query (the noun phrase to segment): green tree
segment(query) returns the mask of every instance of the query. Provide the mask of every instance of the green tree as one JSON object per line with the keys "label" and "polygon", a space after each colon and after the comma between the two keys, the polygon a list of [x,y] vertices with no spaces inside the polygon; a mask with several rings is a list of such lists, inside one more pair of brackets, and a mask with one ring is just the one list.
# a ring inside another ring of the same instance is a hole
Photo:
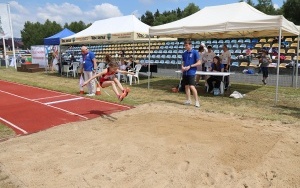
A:
{"label": "green tree", "polygon": [[160,15],[160,13],[158,9],[157,9],[155,13],[154,14],[154,19],[157,19]]}
{"label": "green tree", "polygon": [[148,11],[146,11],[146,13],[141,17],[141,21],[150,26],[153,26],[154,21],[154,17],[152,12]]}
{"label": "green tree", "polygon": [[300,25],[300,1],[298,0],[285,0],[282,7],[282,11],[285,18],[297,25]]}
{"label": "green tree", "polygon": [[80,22],[71,22],[70,24],[66,23],[65,22],[64,28],[67,28],[76,33],[81,31],[85,29],[91,25],[91,23],[87,25],[82,21],[78,21]]}
{"label": "green tree", "polygon": [[21,35],[23,43],[25,48],[30,48],[30,46],[35,45],[41,45],[43,44],[44,34],[44,29],[42,24],[38,22],[37,23],[33,23],[28,21],[24,23],[24,28],[21,32]]}
{"label": "green tree", "polygon": [[198,6],[193,3],[189,3],[187,7],[183,10],[182,15],[183,13],[183,17],[186,17],[199,11],[200,9]]}
{"label": "green tree", "polygon": [[272,1],[273,0],[258,0],[258,4],[254,7],[257,9],[266,14],[271,15],[276,15],[277,13],[277,12],[274,7]]}

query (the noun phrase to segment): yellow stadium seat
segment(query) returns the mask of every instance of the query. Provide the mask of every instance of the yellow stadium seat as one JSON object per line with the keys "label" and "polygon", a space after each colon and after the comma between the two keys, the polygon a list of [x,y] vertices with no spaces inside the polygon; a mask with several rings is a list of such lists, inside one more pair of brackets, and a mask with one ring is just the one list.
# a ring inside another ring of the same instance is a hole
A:
{"label": "yellow stadium seat", "polygon": [[248,62],[241,62],[240,67],[244,67],[248,66]]}

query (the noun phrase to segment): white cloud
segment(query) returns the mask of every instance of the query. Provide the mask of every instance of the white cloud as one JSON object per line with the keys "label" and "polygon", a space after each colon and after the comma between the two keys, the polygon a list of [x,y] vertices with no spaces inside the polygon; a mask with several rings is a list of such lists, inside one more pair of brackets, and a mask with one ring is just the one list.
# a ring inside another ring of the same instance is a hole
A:
{"label": "white cloud", "polygon": [[14,1],[10,1],[9,4],[10,4],[10,8],[13,10],[15,10],[19,13],[24,14],[29,14],[29,11],[23,6],[18,3],[19,2]]}
{"label": "white cloud", "polygon": [[91,18],[88,19],[92,20],[91,19],[95,20],[109,18],[113,17],[122,16],[122,14],[118,7],[108,3],[104,3],[100,5],[96,5],[93,10],[89,11],[88,10],[85,14]]}
{"label": "white cloud", "polygon": [[273,6],[276,10],[280,8],[278,4],[273,4]]}
{"label": "white cloud", "polygon": [[87,24],[92,23],[97,20],[102,19],[119,16],[122,16],[122,13],[118,7],[108,3],[104,3],[99,5],[95,5],[92,9],[88,10],[84,10],[80,7],[74,4],[68,3],[57,4],[53,3],[46,3],[45,6],[36,8],[32,7],[25,7],[15,1],[11,1],[10,3],[14,34],[15,37],[20,37],[21,35],[19,31],[23,29],[25,21],[44,23],[48,19],[51,21],[55,21],[63,26],[66,22],[67,23],[78,21],[82,21]]}

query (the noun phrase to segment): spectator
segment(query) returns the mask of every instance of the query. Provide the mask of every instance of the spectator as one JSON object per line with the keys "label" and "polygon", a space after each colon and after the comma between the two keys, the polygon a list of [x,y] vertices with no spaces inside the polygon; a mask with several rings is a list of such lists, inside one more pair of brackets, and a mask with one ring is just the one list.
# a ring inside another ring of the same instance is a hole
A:
{"label": "spectator", "polygon": [[248,64],[249,67],[250,62],[251,64],[252,58],[252,52],[251,48],[247,48],[246,52],[246,56]]}
{"label": "spectator", "polygon": [[[204,46],[200,45],[199,49],[198,50],[199,56],[202,62],[203,55],[205,52]],[[198,71],[204,70],[204,64],[197,66],[197,71]],[[196,75],[196,85],[199,85],[200,78],[201,76],[200,75]]]}
{"label": "spectator", "polygon": [[[82,58],[82,68],[81,73],[85,74],[84,75],[84,79],[87,80],[93,77],[94,74],[97,69],[97,65],[95,56],[93,52],[90,52],[86,46],[82,46],[81,48]],[[89,82],[88,88],[88,92],[87,96],[94,96],[96,91],[94,79]]]}
{"label": "spectator", "polygon": [[[221,62],[222,60],[222,64],[224,65],[224,72],[229,72],[230,70],[231,54],[227,47],[227,45],[223,45],[223,52],[220,56]],[[225,90],[227,90],[229,83],[229,76],[227,76],[224,78]]]}
{"label": "spectator", "polygon": [[262,81],[264,85],[268,84],[266,83],[266,79],[268,78],[268,67],[271,62],[272,64],[272,60],[271,58],[268,54],[268,51],[266,50],[262,50],[262,54],[260,58],[259,59],[260,64],[261,62],[260,68],[261,66],[261,70],[263,74],[263,79]]}
{"label": "spectator", "polygon": [[193,94],[195,99],[195,105],[196,107],[200,107],[197,90],[196,91],[195,84],[195,77],[197,69],[197,66],[201,65],[202,61],[201,63],[200,57],[198,52],[192,48],[192,43],[190,40],[186,40],[184,43],[186,51],[183,53],[182,58],[183,62],[181,67],[182,71],[182,83],[185,87],[186,96],[187,100],[184,104],[189,105],[192,103],[191,100],[191,90]]}
{"label": "spectator", "polygon": [[[213,88],[217,88],[218,90],[220,88],[220,84],[222,80],[222,76],[212,76],[207,79],[208,87],[208,91],[209,93],[213,91]],[[213,62],[211,67],[211,71],[216,72],[224,72],[224,66],[221,62],[221,59],[217,56],[216,56],[213,58]],[[213,82],[215,82],[215,84],[213,87]]]}

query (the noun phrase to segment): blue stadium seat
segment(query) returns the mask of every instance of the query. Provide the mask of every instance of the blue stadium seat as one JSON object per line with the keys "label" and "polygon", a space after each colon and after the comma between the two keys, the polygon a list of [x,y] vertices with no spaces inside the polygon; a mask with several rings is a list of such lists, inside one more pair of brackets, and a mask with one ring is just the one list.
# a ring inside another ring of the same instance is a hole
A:
{"label": "blue stadium seat", "polygon": [[161,46],[158,48],[163,49],[164,49],[164,46]]}
{"label": "blue stadium seat", "polygon": [[156,61],[155,59],[155,63],[158,64],[159,62],[158,58]]}
{"label": "blue stadium seat", "polygon": [[200,41],[196,41],[195,44],[199,44],[200,46]]}
{"label": "blue stadium seat", "polygon": [[170,64],[171,63],[172,64],[176,64],[176,61],[175,60],[171,60]]}
{"label": "blue stadium seat", "polygon": [[177,57],[175,54],[171,56],[172,59],[176,59]]}
{"label": "blue stadium seat", "polygon": [[238,42],[240,44],[244,42],[244,40],[242,39],[238,39],[237,43]]}
{"label": "blue stadium seat", "polygon": [[182,59],[182,55],[180,54],[179,53],[177,57],[179,58],[177,59]]}
{"label": "blue stadium seat", "polygon": [[223,44],[221,44],[220,46],[219,44],[219,49],[222,49],[223,48]]}
{"label": "blue stadium seat", "polygon": [[227,44],[227,48],[229,49],[233,47],[232,46],[231,44]]}
{"label": "blue stadium seat", "polygon": [[171,44],[169,45],[174,45],[176,43],[173,41],[169,43]]}
{"label": "blue stadium seat", "polygon": [[223,44],[225,42],[223,40],[219,40],[218,43],[219,44]]}
{"label": "blue stadium seat", "polygon": [[229,50],[231,54],[234,53],[234,50],[231,49]]}
{"label": "blue stadium seat", "polygon": [[231,42],[231,44],[236,44],[237,42],[237,40],[236,39],[232,39]]}
{"label": "blue stadium seat", "polygon": [[164,53],[162,56],[161,54],[161,59],[165,59],[166,57],[166,55]]}
{"label": "blue stadium seat", "polygon": [[169,53],[166,57],[167,59],[171,59],[171,55]]}
{"label": "blue stadium seat", "polygon": [[215,55],[216,54],[221,52],[218,50],[214,50]]}
{"label": "blue stadium seat", "polygon": [[144,63],[146,61],[142,59],[141,58],[140,63]]}
{"label": "blue stadium seat", "polygon": [[247,47],[246,44],[241,44],[239,48],[241,49],[245,49]]}
{"label": "blue stadium seat", "polygon": [[242,54],[241,53],[241,51],[242,50],[238,49],[237,50],[236,49],[234,53],[238,55]]}
{"label": "blue stadium seat", "polygon": [[224,41],[225,44],[229,44],[230,43],[230,39],[229,41],[228,39]]}
{"label": "blue stadium seat", "polygon": [[232,48],[235,49],[239,48],[239,45],[235,43],[236,44],[233,44]]}
{"label": "blue stadium seat", "polygon": [[155,59],[156,57],[157,56],[153,54],[152,56],[151,54],[151,59]]}
{"label": "blue stadium seat", "polygon": [[163,54],[167,54],[169,52],[167,50],[163,50]]}
{"label": "blue stadium seat", "polygon": [[246,39],[245,38],[244,43],[251,43],[251,40],[250,39]]}
{"label": "blue stadium seat", "polygon": [[231,60],[236,60],[237,59],[236,55],[231,55]]}
{"label": "blue stadium seat", "polygon": [[213,45],[212,48],[214,49],[218,49],[218,45],[216,44],[217,45]]}
{"label": "blue stadium seat", "polygon": [[177,54],[178,52],[178,50],[173,50],[172,52],[173,54]]}
{"label": "blue stadium seat", "polygon": [[167,52],[168,54],[172,54],[172,50],[168,50]]}
{"label": "blue stadium seat", "polygon": [[256,38],[254,39],[252,39],[252,44],[254,44],[258,43],[258,39]]}
{"label": "blue stadium seat", "polygon": [[170,45],[171,43],[170,42],[166,42],[166,45]]}
{"label": "blue stadium seat", "polygon": [[210,43],[213,44],[214,44],[214,45],[218,43],[217,40],[214,40]]}
{"label": "blue stadium seat", "polygon": [[235,61],[233,62],[232,62],[231,66],[235,67],[239,67],[239,63]]}
{"label": "blue stadium seat", "polygon": [[180,58],[177,62],[177,64],[182,64],[182,60]]}
{"label": "blue stadium seat", "polygon": [[170,64],[170,60],[166,60],[165,63],[166,64]]}
{"label": "blue stadium seat", "polygon": [[156,54],[156,59],[160,59],[161,57],[162,56],[158,54],[157,56]]}
{"label": "blue stadium seat", "polygon": [[174,47],[175,46],[171,45],[170,44],[169,49],[173,49]]}
{"label": "blue stadium seat", "polygon": [[162,54],[162,50],[158,50],[158,53],[161,54]]}
{"label": "blue stadium seat", "polygon": [[185,51],[182,50],[179,50],[178,53],[181,54]]}
{"label": "blue stadium seat", "polygon": [[160,64],[164,64],[164,60],[160,60],[159,62]]}
{"label": "blue stadium seat", "polygon": [[196,45],[195,44],[194,49],[199,49],[200,45]]}
{"label": "blue stadium seat", "polygon": [[205,43],[206,45],[211,44],[211,40],[207,40]]}

